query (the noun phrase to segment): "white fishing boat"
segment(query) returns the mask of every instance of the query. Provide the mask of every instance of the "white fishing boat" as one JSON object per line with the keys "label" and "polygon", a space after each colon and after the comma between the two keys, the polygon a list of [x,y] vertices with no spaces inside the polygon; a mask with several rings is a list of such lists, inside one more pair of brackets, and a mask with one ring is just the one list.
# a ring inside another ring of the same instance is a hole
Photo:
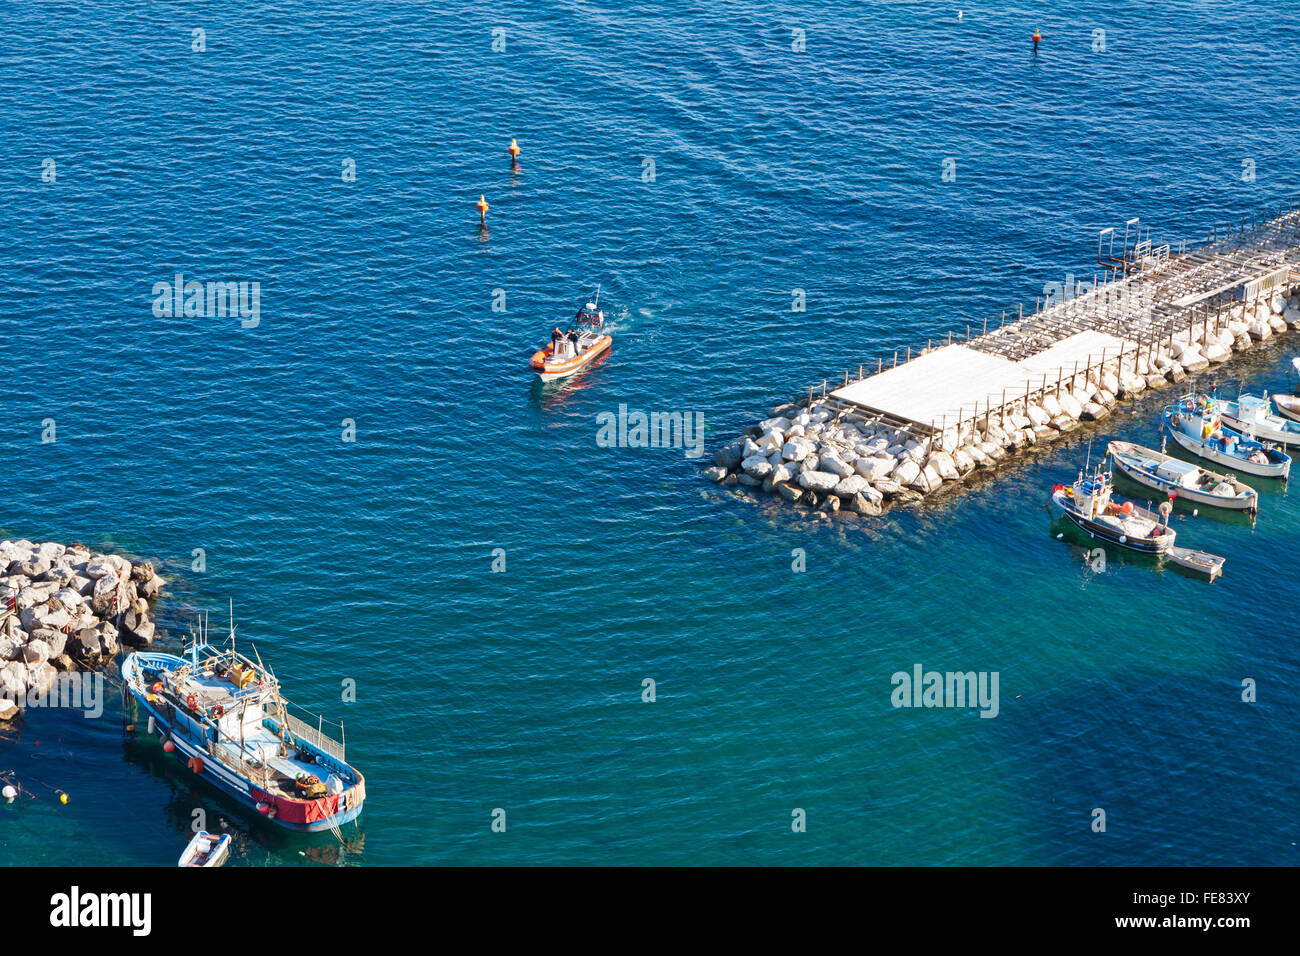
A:
{"label": "white fishing boat", "polygon": [[1277,393],[1272,396],[1273,404],[1281,416],[1291,421],[1300,422],[1300,397],[1293,395],[1288,395]]}
{"label": "white fishing boat", "polygon": [[[1072,486],[1056,485],[1052,490],[1051,507],[1053,511],[1071,522],[1092,538],[1099,538],[1132,550],[1148,554],[1163,554],[1174,545],[1176,534],[1168,525],[1167,514],[1157,514],[1142,508],[1132,502],[1115,499],[1112,495],[1112,484],[1110,472],[1099,467],[1093,473],[1081,472]],[[1162,511],[1168,511],[1168,502],[1161,505]]]}
{"label": "white fishing boat", "polygon": [[1116,467],[1132,480],[1166,494],[1169,498],[1180,498],[1210,507],[1255,512],[1258,508],[1258,492],[1232,475],[1224,475],[1209,471],[1196,465],[1129,442],[1112,441],[1107,449]]}
{"label": "white fishing boat", "polygon": [[1224,423],[1248,438],[1276,442],[1285,446],[1300,446],[1300,422],[1291,421],[1271,413],[1268,397],[1242,394],[1237,401],[1215,400],[1215,406]]}
{"label": "white fishing boat", "polygon": [[1287,479],[1292,458],[1275,445],[1249,439],[1223,425],[1213,401],[1203,396],[1195,397],[1188,395],[1177,404],[1165,408],[1162,421],[1162,451],[1169,437],[1193,455],[1253,476]]}
{"label": "white fishing boat", "polygon": [[232,842],[230,834],[214,834],[199,830],[191,840],[179,858],[178,867],[214,868],[222,866],[228,859]]}

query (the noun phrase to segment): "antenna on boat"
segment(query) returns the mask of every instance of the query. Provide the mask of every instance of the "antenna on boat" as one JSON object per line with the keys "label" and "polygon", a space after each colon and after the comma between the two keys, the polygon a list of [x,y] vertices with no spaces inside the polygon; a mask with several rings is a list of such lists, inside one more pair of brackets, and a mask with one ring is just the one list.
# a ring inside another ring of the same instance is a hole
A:
{"label": "antenna on boat", "polygon": [[594,304],[598,310],[600,292],[601,290],[601,285],[602,284],[598,283]]}

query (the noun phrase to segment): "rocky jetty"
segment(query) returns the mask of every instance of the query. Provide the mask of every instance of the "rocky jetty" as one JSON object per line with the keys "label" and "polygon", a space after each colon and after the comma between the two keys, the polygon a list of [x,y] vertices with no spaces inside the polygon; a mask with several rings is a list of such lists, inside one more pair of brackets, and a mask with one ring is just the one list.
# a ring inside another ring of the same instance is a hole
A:
{"label": "rocky jetty", "polygon": [[1062,378],[1058,386],[933,435],[890,425],[864,411],[843,407],[824,397],[773,408],[768,418],[714,452],[714,464],[704,470],[706,477],[720,485],[766,491],[794,504],[832,513],[842,510],[878,516],[892,504],[917,501],[949,482],[959,482],[978,469],[990,468],[1004,457],[1105,417],[1116,404],[1148,389],[1168,386],[1287,330],[1300,329],[1300,297],[1277,292],[1255,305],[1235,304],[1217,332],[1201,323],[1155,346]]}
{"label": "rocky jetty", "polygon": [[133,562],[119,555],[95,553],[83,545],[0,540],[0,720],[10,719],[18,713],[17,701],[50,691],[59,672],[96,669],[112,661],[122,644],[141,647],[150,645],[156,632],[151,605],[165,584],[148,561]]}

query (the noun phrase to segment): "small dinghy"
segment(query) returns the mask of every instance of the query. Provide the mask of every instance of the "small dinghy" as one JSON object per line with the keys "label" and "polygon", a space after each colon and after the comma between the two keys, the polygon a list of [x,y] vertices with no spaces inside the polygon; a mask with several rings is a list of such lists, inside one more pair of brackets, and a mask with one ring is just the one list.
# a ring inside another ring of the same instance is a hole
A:
{"label": "small dinghy", "polygon": [[1241,395],[1237,402],[1220,400],[1215,401],[1216,408],[1224,423],[1248,438],[1276,442],[1285,446],[1300,446],[1300,422],[1292,421],[1271,413],[1268,396]]}
{"label": "small dinghy", "polygon": [[1109,454],[1121,472],[1138,483],[1162,492],[1172,498],[1180,498],[1211,507],[1254,512],[1258,509],[1258,492],[1233,476],[1211,472],[1198,466],[1130,442],[1112,441],[1108,447]]}
{"label": "small dinghy", "polygon": [[[1086,475],[1082,470],[1073,486],[1055,485],[1052,495],[1052,509],[1093,537],[1102,539],[1137,552],[1149,554],[1164,554],[1174,545],[1175,533],[1167,524],[1167,513],[1156,514],[1127,501],[1113,499],[1111,474],[1099,466],[1095,472]],[[1161,505],[1162,512],[1169,508],[1168,502]]]}
{"label": "small dinghy", "polygon": [[1221,575],[1225,558],[1200,551],[1176,546],[1168,549],[1165,556],[1170,560],[1181,566],[1206,575],[1211,582]]}
{"label": "small dinghy", "polygon": [[192,867],[213,868],[222,866],[228,859],[232,842],[229,834],[217,835],[200,830],[192,839],[180,856],[178,867]]}
{"label": "small dinghy", "polygon": [[562,331],[558,327],[553,330],[550,344],[534,353],[530,361],[530,368],[544,381],[562,378],[580,371],[612,347],[612,337],[603,331],[604,315],[598,308],[599,292],[598,287],[595,302],[590,302],[578,311],[573,324],[569,329]]}
{"label": "small dinghy", "polygon": [[1224,426],[1212,401],[1204,396],[1194,397],[1188,395],[1177,404],[1165,408],[1162,421],[1162,451],[1167,437],[1172,437],[1177,444],[1196,456],[1253,476],[1287,479],[1292,458],[1273,445],[1251,440]]}
{"label": "small dinghy", "polygon": [[1272,401],[1278,412],[1282,417],[1294,422],[1300,422],[1300,397],[1278,393],[1272,396]]}

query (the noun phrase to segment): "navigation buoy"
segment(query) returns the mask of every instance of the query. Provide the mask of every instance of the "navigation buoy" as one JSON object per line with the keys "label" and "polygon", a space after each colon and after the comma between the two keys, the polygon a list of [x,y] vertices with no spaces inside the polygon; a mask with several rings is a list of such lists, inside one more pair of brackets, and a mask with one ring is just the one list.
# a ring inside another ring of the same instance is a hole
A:
{"label": "navigation buoy", "polygon": [[518,156],[521,151],[515,139],[512,138],[508,151],[511,157],[512,161],[516,161]]}
{"label": "navigation buoy", "polygon": [[1037,52],[1039,44],[1044,37],[1036,27],[1031,38],[1033,43],[1033,48],[1035,52]]}
{"label": "navigation buoy", "polygon": [[485,195],[481,195],[476,207],[480,213],[481,225],[485,225],[487,212],[489,209],[489,205],[485,199]]}

